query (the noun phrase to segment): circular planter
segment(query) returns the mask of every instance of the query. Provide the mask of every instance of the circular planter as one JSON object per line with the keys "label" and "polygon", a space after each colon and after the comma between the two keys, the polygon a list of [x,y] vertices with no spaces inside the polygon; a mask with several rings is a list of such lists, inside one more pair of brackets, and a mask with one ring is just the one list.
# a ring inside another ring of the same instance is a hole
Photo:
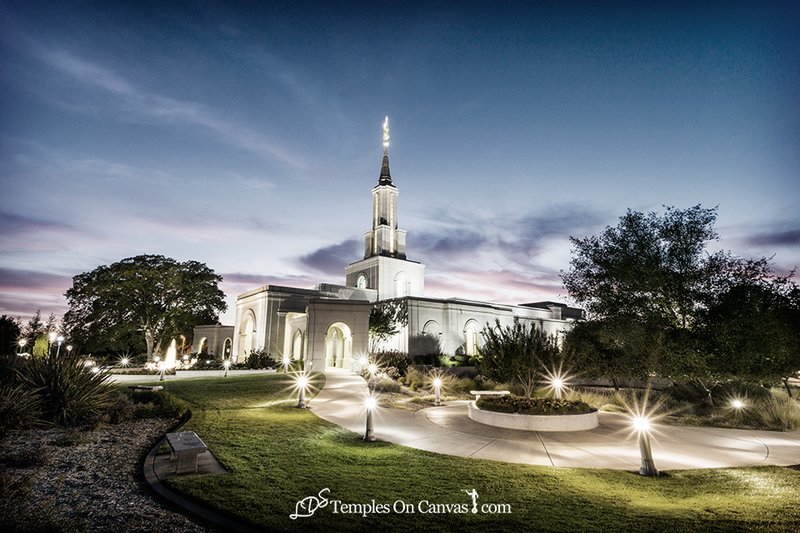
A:
{"label": "circular planter", "polygon": [[504,428],[531,431],[582,431],[596,428],[599,424],[596,410],[585,414],[561,415],[527,415],[496,412],[478,409],[475,401],[468,403],[469,409],[469,418],[477,422],[487,425]]}

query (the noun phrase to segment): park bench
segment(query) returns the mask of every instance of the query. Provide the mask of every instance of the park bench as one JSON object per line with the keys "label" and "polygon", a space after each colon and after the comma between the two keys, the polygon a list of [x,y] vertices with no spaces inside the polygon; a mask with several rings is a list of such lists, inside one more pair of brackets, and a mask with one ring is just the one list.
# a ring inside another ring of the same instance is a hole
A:
{"label": "park bench", "polygon": [[506,390],[497,391],[499,390],[473,390],[469,393],[476,396],[476,401],[480,400],[481,396],[490,396],[499,397],[508,395],[511,393]]}
{"label": "park bench", "polygon": [[164,386],[151,386],[138,385],[134,386],[129,386],[128,388],[135,391],[160,391],[164,390]]}
{"label": "park bench", "polygon": [[209,449],[195,432],[189,431],[187,432],[181,432],[167,433],[166,438],[172,450],[172,458],[177,458],[176,473],[188,473],[197,471],[197,456]]}

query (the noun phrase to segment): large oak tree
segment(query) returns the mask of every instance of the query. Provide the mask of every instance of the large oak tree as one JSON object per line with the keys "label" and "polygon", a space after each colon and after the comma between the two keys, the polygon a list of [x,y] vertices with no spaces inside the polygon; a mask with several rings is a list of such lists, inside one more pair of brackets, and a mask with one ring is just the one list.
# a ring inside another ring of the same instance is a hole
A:
{"label": "large oak tree", "polygon": [[227,309],[223,293],[217,286],[223,279],[206,265],[196,261],[181,262],[159,255],[141,255],[103,266],[74,277],[72,288],[66,292],[69,308],[63,319],[72,338],[87,345],[106,345],[136,335],[145,340],[148,358],[170,337],[189,331],[194,325],[217,323],[218,315]]}

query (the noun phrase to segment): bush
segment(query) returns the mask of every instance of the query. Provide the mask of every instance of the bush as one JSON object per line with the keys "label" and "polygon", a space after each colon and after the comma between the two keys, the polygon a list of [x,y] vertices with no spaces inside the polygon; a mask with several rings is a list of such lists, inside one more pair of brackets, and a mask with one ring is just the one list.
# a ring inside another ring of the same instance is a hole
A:
{"label": "bush", "polygon": [[115,395],[111,404],[106,412],[106,416],[109,422],[113,424],[118,424],[132,419],[134,414],[134,404],[129,395],[120,391]]}
{"label": "bush", "polygon": [[0,386],[0,437],[4,436],[8,430],[35,426],[40,417],[41,401],[39,390],[29,388],[22,384],[15,385],[5,384]]}
{"label": "bush", "polygon": [[784,431],[800,430],[800,404],[783,392],[776,392],[768,397],[754,401],[752,407],[745,410],[743,414],[746,421],[753,423],[758,427],[765,429]]}
{"label": "bush", "polygon": [[583,402],[579,402],[549,398],[528,398],[510,395],[501,397],[482,397],[477,403],[478,408],[490,411],[506,413],[513,413],[531,415],[563,415],[586,414],[597,410]]}
{"label": "bush", "polygon": [[[237,365],[236,366],[240,368],[255,369],[278,368],[279,362],[270,353],[263,349],[256,349],[251,351],[247,358],[244,362]],[[216,364],[221,365],[218,361]]]}
{"label": "bush", "polygon": [[399,371],[396,367],[391,367],[391,366],[382,370],[381,374],[382,374],[390,378],[395,380],[400,379],[401,375]]}
{"label": "bush", "polygon": [[409,365],[409,359],[406,353],[394,350],[389,350],[372,353],[371,360],[382,368],[395,367],[402,376],[406,375]]}
{"label": "bush", "polygon": [[396,393],[401,391],[401,384],[385,375],[382,375],[373,380],[372,385],[372,390],[379,392],[392,393]]}
{"label": "bush", "polygon": [[404,377],[402,380],[406,386],[410,388],[415,391],[427,386],[427,378],[425,374],[414,367],[408,367],[408,368]]}
{"label": "bush", "polygon": [[63,353],[58,357],[49,354],[40,358],[32,358],[25,367],[22,373],[23,381],[28,388],[38,391],[40,396],[42,417],[45,421],[64,426],[94,426],[100,422],[105,411],[112,404],[114,387],[109,383],[109,376],[102,373],[94,373],[83,365],[77,354]]}
{"label": "bush", "polygon": [[137,419],[152,418],[179,418],[188,408],[188,404],[173,394],[166,391],[136,390],[132,390],[128,393],[133,403],[133,418]]}

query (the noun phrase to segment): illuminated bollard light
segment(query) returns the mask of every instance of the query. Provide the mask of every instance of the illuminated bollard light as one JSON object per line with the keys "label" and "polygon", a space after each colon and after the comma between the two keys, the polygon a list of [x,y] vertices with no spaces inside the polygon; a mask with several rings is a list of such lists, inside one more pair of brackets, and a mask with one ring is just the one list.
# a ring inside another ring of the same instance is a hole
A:
{"label": "illuminated bollard light", "polygon": [[433,382],[435,393],[435,401],[433,405],[438,406],[442,405],[440,397],[442,385],[442,380],[438,377],[433,380]]}
{"label": "illuminated bollard light", "polygon": [[300,375],[296,380],[296,386],[298,389],[298,401],[297,408],[306,408],[305,391],[308,384],[308,378],[304,375]]}
{"label": "illuminated bollard light", "polygon": [[638,433],[638,438],[641,457],[641,466],[639,470],[639,475],[650,476],[658,476],[659,474],[656,468],[653,460],[650,439],[650,422],[646,416],[638,415],[633,418],[633,423],[634,427]]}
{"label": "illuminated bollard light", "polygon": [[231,363],[229,359],[226,359],[223,364],[225,370],[224,374],[224,378],[228,376],[228,372],[231,365]]}
{"label": "illuminated bollard light", "polygon": [[285,355],[282,358],[282,362],[284,369],[284,373],[288,372],[288,368],[291,362],[289,356]]}
{"label": "illuminated bollard light", "polygon": [[363,439],[368,442],[372,442],[376,441],[374,434],[373,416],[373,412],[377,406],[377,402],[375,398],[370,396],[365,399],[366,415],[366,428],[365,435]]}

